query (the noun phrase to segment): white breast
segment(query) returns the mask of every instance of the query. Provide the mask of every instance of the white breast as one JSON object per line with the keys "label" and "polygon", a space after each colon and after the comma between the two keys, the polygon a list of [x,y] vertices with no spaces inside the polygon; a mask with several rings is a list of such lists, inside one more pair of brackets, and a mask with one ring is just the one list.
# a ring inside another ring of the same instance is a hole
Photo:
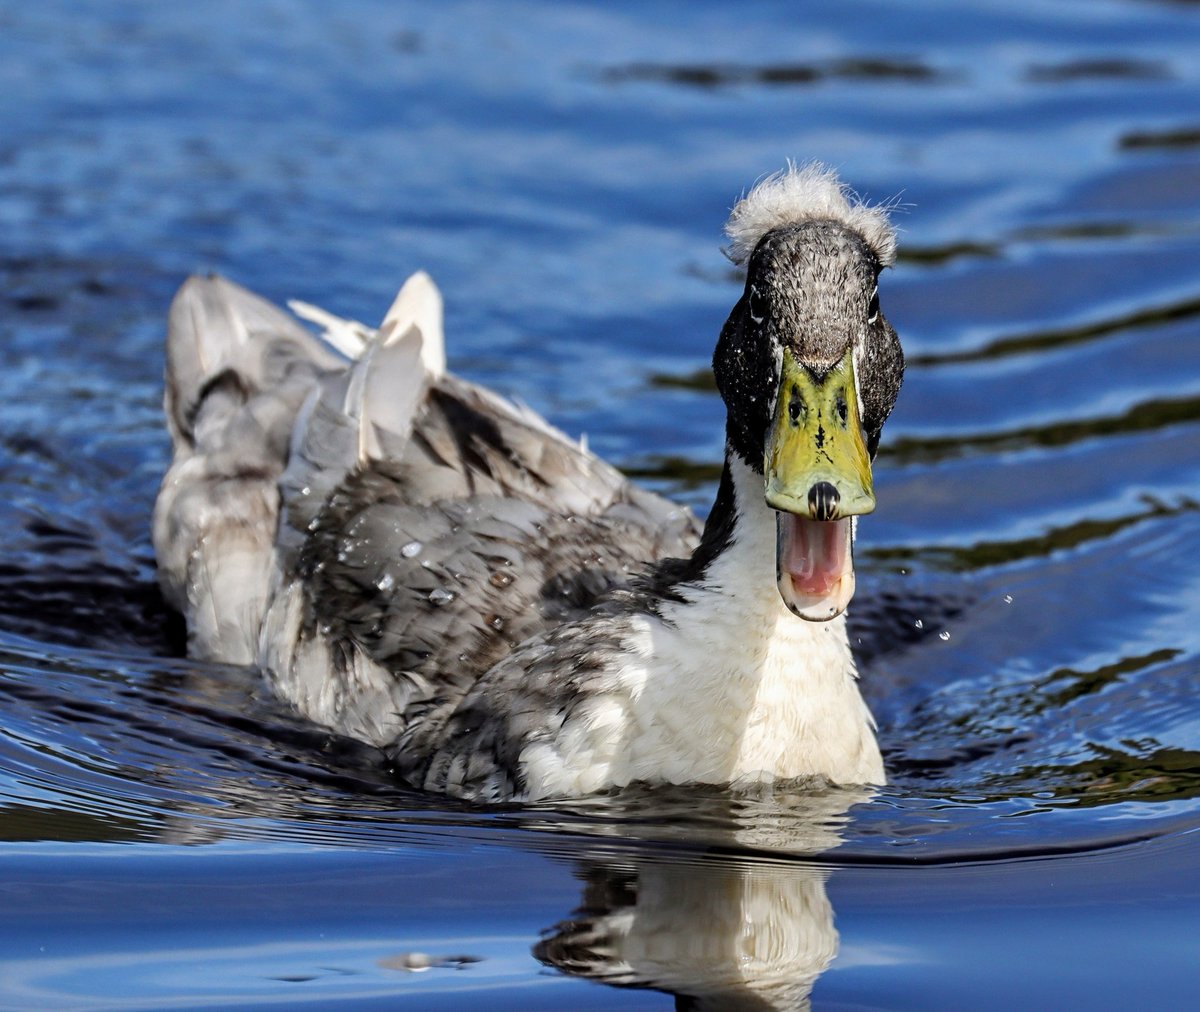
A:
{"label": "white breast", "polygon": [[521,755],[531,795],[575,794],[633,782],[710,783],[823,776],[841,784],[872,784],[885,782],[871,717],[860,695],[842,617],[827,623],[806,623],[785,609],[774,580],[775,532],[773,514],[762,501],[761,478],[735,462],[735,492],[739,515],[732,544],[710,566],[701,585],[685,589],[687,603],[664,605],[662,618],[646,614],[635,619],[635,633],[612,679],[612,688],[582,703],[552,741],[531,746]]}

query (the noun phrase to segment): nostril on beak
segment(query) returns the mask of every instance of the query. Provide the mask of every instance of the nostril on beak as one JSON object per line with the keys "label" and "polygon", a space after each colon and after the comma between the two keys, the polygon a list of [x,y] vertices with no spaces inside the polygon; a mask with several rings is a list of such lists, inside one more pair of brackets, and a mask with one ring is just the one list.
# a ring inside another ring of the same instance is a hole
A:
{"label": "nostril on beak", "polygon": [[814,485],[810,490],[808,496],[808,504],[812,518],[819,521],[827,521],[835,518],[840,500],[840,494],[835,486],[829,482],[823,481]]}

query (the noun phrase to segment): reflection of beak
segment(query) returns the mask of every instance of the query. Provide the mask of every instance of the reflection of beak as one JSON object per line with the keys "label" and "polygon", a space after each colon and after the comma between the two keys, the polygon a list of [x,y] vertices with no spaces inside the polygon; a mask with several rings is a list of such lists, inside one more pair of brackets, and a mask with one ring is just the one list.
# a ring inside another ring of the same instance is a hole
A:
{"label": "reflection of beak", "polygon": [[766,503],[777,511],[777,578],[781,596],[792,612],[810,621],[828,621],[844,611],[854,592],[851,517],[872,512],[875,506],[870,460],[861,426],[852,349],[839,362],[820,376],[796,360],[791,351],[785,348],[774,419],[765,454]]}

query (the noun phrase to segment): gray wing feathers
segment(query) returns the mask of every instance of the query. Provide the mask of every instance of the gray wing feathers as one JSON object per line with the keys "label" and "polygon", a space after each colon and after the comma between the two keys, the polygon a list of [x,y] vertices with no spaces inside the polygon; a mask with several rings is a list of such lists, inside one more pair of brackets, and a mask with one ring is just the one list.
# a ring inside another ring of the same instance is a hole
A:
{"label": "gray wing feathers", "polygon": [[176,439],[188,440],[203,391],[223,373],[231,372],[247,391],[260,392],[275,387],[296,360],[312,362],[324,368],[335,368],[338,361],[292,318],[271,303],[220,276],[192,277],[181,287],[170,307],[168,322],[166,389],[166,409]]}
{"label": "gray wing feathers", "polygon": [[192,277],[184,285],[172,303],[169,319],[165,405],[174,443],[174,458],[156,502],[153,532],[161,585],[169,602],[188,616],[192,655],[240,663],[253,660],[272,569],[278,502],[277,480],[283,468],[295,414],[321,374],[339,362],[309,334],[273,305],[224,279]]}
{"label": "gray wing feathers", "polygon": [[289,464],[281,482],[287,517],[281,532],[281,548],[289,560],[293,559],[331,494],[352,474],[372,462],[402,455],[412,430],[414,416],[427,391],[429,379],[421,359],[422,333],[412,326],[389,343],[373,338],[362,351],[361,357],[343,372],[326,376],[310,397],[295,425]]}
{"label": "gray wing feathers", "polygon": [[[176,453],[155,507],[154,537],[164,594],[188,618],[191,654],[208,659],[265,665],[281,693],[314,719],[371,741],[407,743],[416,753],[402,765],[416,780],[451,784],[462,793],[512,794],[515,758],[504,751],[525,734],[514,724],[494,744],[466,757],[444,738],[468,734],[479,703],[498,690],[517,707],[505,720],[548,720],[540,688],[557,664],[543,637],[591,611],[606,594],[628,586],[646,562],[690,553],[700,532],[692,514],[629,484],[623,475],[524,407],[444,372],[441,298],[429,277],[418,273],[405,285],[378,331],[299,303],[293,309],[322,326],[338,357],[283,312],[222,278],[190,278],[174,301],[170,317],[166,405]],[[577,643],[585,660],[598,645],[585,639]]]}

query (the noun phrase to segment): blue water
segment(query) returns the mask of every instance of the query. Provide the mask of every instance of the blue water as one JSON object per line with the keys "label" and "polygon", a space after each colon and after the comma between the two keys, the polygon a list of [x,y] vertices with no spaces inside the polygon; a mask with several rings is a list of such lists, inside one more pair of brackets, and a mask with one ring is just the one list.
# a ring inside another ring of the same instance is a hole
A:
{"label": "blue water", "polygon": [[[0,1006],[19,1007],[672,1008],[843,1008],[1185,1008],[1200,1002],[1200,699],[1200,5],[1150,0],[914,2],[513,4],[214,0],[206,5],[53,1],[0,7],[0,701]],[[169,449],[160,410],[165,305],[188,272],[215,269],[279,301],[294,296],[373,323],[411,270],[427,268],[446,293],[451,368],[528,402],[642,480],[702,510],[712,498],[721,450],[721,409],[705,370],[713,342],[740,286],[720,252],[723,217],[741,189],[790,158],[827,160],[867,197],[900,202],[901,256],[880,294],[909,354],[909,374],[878,463],[879,512],[861,525],[853,631],[893,781],[883,791],[741,797],[677,790],[536,807],[477,809],[396,788],[371,751],[307,725],[269,698],[249,671],[192,664],[155,588],[147,520]]]}

